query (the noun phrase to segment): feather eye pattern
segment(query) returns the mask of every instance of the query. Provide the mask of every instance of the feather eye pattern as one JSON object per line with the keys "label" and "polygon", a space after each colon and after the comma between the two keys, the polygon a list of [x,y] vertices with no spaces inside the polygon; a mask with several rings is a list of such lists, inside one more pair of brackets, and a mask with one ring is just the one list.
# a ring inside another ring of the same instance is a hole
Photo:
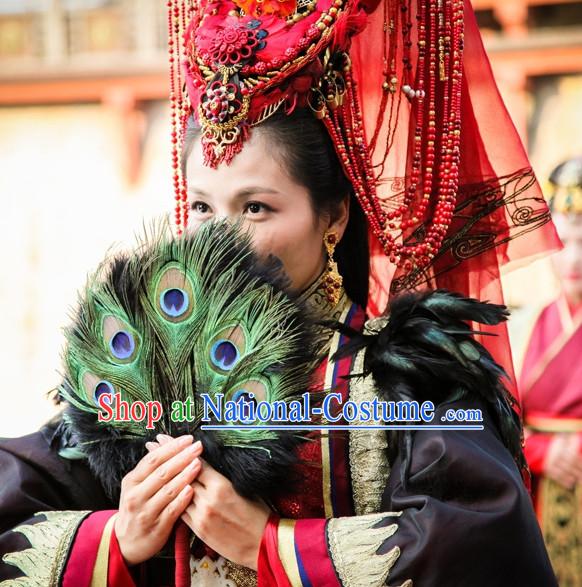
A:
{"label": "feather eye pattern", "polygon": [[[219,431],[201,431],[202,393],[214,398],[221,393],[225,400],[249,399],[290,402],[312,388],[312,374],[309,367],[320,354],[316,319],[311,319],[308,310],[287,294],[288,282],[277,259],[260,260],[252,251],[250,236],[238,225],[216,222],[203,224],[197,231],[174,239],[168,226],[156,228],[142,239],[136,250],[105,260],[86,285],[72,323],[65,331],[64,378],[58,393],[68,403],[66,418],[91,466],[112,498],[118,495],[121,479],[145,453],[144,444],[158,433],[174,435],[190,433],[203,440],[205,460],[231,479],[241,494],[269,499],[287,477],[301,436],[287,432],[258,429],[235,430],[235,424]],[[99,399],[104,393],[119,394],[127,403],[160,401],[164,415],[156,424],[156,430],[147,430],[145,421],[98,422]],[[186,421],[174,421],[171,416],[173,402],[192,402],[194,416]]]}

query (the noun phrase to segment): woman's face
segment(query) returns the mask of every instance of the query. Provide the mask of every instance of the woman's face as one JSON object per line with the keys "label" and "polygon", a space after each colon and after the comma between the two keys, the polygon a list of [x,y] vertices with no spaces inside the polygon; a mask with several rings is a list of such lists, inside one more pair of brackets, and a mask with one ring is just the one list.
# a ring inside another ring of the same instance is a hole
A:
{"label": "woman's face", "polygon": [[214,218],[244,219],[244,223],[250,229],[255,250],[261,255],[273,254],[281,260],[294,290],[300,292],[317,279],[325,266],[326,258],[323,242],[323,234],[329,227],[342,238],[348,216],[348,203],[342,206],[337,218],[316,215],[307,188],[295,182],[287,173],[280,162],[283,158],[276,154],[269,140],[263,133],[255,131],[242,150],[229,165],[221,164],[215,169],[204,165],[202,147],[199,139],[195,140],[186,168],[190,205],[189,227],[196,229],[201,223]]}
{"label": "woman's face", "polygon": [[582,214],[565,215],[558,213],[554,213],[553,218],[560,237],[564,245],[564,249],[553,256],[554,265],[564,289],[566,295],[572,302],[582,302]]}

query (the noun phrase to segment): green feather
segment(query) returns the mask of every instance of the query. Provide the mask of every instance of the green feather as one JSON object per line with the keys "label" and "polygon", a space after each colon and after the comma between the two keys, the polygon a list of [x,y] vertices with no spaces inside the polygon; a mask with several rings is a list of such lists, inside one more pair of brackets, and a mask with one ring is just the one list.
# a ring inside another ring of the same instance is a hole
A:
{"label": "green feather", "polygon": [[[93,393],[106,382],[128,402],[159,400],[167,416],[158,423],[158,432],[172,433],[175,427],[169,418],[172,402],[194,399],[196,411],[192,429],[200,423],[201,411],[200,393],[207,393],[213,397],[220,393],[230,400],[238,392],[251,391],[261,399],[290,401],[299,397],[310,386],[310,372],[304,366],[318,354],[307,324],[305,313],[285,292],[280,270],[259,263],[251,248],[250,237],[240,226],[220,222],[204,224],[193,234],[173,239],[167,226],[153,229],[143,238],[135,251],[104,262],[88,282],[72,326],[66,330],[67,346],[64,357],[65,378],[60,393],[74,408],[97,418],[98,407]],[[276,433],[265,430],[228,431],[216,433],[224,445],[235,446],[276,438]],[[95,424],[113,427],[133,435],[150,436],[143,423]],[[179,308],[182,300],[187,309]]]}

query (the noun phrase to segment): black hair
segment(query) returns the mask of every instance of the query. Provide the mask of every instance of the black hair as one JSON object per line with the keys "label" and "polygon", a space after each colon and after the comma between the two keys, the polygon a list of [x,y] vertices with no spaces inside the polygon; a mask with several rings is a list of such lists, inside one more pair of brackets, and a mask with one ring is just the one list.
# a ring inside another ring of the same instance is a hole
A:
{"label": "black hair", "polygon": [[[271,142],[280,156],[292,179],[308,189],[314,210],[317,215],[326,214],[333,216],[346,197],[350,197],[350,209],[349,220],[343,237],[336,249],[334,257],[338,264],[338,270],[343,277],[345,290],[351,299],[365,308],[367,304],[368,292],[369,262],[367,223],[362,209],[355,197],[352,185],[346,177],[326,128],[308,109],[298,108],[290,116],[280,111],[261,123],[259,128]],[[191,117],[189,124],[184,145],[184,164],[192,148],[194,139],[199,135],[200,129]]]}

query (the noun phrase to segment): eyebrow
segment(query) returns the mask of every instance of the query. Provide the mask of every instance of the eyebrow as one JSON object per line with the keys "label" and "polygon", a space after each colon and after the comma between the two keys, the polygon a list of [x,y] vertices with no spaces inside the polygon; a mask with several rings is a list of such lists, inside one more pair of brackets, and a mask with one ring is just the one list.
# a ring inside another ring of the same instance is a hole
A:
{"label": "eyebrow", "polygon": [[[269,188],[257,186],[252,186],[238,191],[235,196],[236,199],[243,199],[258,193],[271,194],[280,194],[281,192],[272,188]],[[197,194],[206,197],[210,197],[210,195],[204,191],[200,189],[196,188],[189,188],[188,191],[193,194]]]}

